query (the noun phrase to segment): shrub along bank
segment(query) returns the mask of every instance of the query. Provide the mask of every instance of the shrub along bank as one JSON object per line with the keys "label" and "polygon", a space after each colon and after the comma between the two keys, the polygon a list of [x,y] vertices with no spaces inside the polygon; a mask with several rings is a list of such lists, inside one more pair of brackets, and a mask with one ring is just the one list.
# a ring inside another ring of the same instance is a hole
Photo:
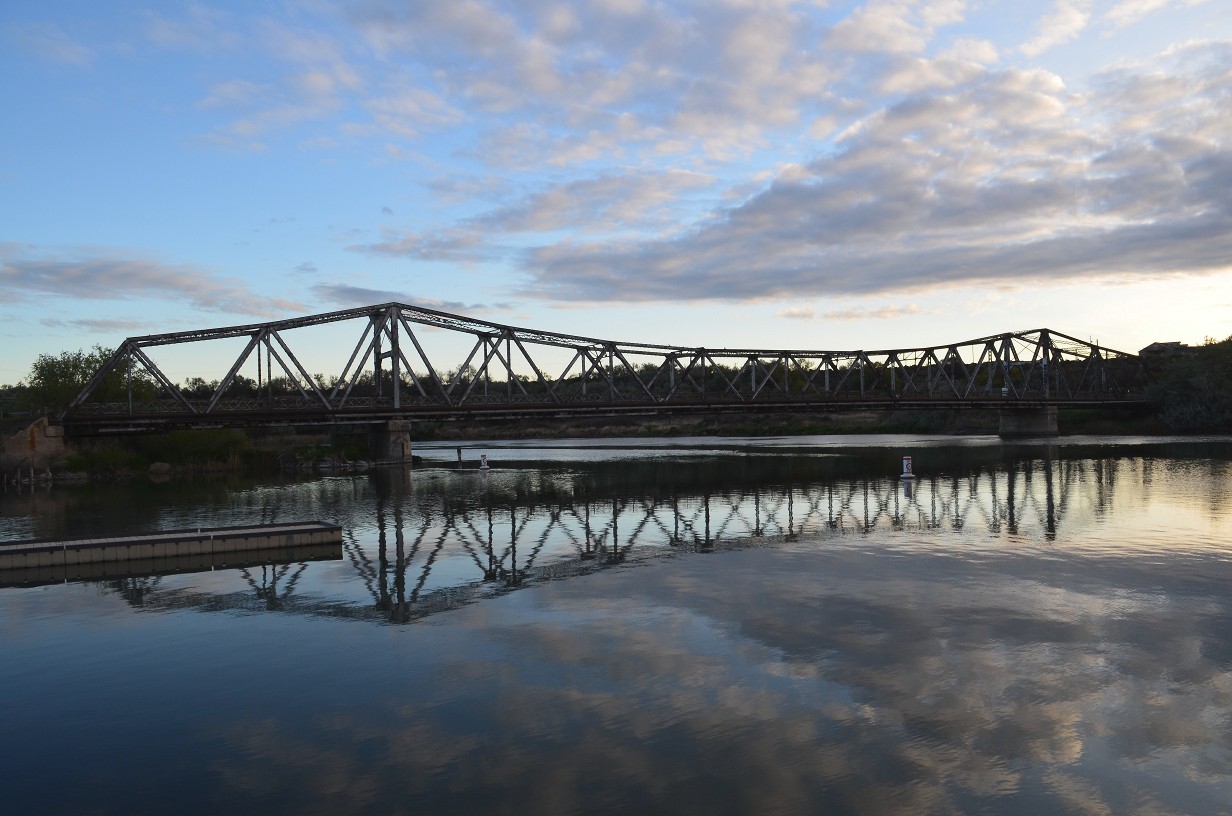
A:
{"label": "shrub along bank", "polygon": [[64,459],[50,467],[53,472],[103,477],[142,474],[154,470],[161,473],[271,473],[325,460],[353,460],[362,458],[365,441],[361,438],[264,432],[238,429],[208,429],[104,440],[86,440],[72,443]]}
{"label": "shrub along bank", "polygon": [[1209,433],[1232,434],[1232,336],[1222,341],[1209,340],[1203,345],[1148,362],[1148,367],[1154,379],[1147,392],[1154,411],[1163,426],[1171,432],[1185,434]]}

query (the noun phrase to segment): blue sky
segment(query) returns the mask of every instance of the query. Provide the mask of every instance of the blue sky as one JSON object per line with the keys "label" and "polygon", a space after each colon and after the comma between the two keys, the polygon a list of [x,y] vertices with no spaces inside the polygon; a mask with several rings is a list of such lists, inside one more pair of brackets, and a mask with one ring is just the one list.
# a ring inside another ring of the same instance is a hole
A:
{"label": "blue sky", "polygon": [[126,336],[258,321],[396,300],[521,326],[623,340],[723,347],[866,349],[938,344],[1009,330],[1047,327],[1130,351],[1158,339],[1192,342],[1232,334],[1232,9],[1219,0],[886,0],[861,3],[730,0],[485,1],[9,2],[0,18],[0,383],[19,380],[38,353],[117,343]]}

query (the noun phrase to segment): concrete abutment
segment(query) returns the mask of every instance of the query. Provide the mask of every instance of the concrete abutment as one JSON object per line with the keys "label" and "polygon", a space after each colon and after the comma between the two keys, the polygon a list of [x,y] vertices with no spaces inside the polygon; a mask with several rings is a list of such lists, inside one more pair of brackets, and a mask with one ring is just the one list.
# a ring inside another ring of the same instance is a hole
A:
{"label": "concrete abutment", "polygon": [[1024,407],[1002,408],[999,412],[999,437],[1008,438],[1058,436],[1059,432],[1057,417],[1057,409],[1054,405],[1040,407]]}
{"label": "concrete abutment", "polygon": [[411,420],[390,420],[383,422],[375,423],[369,427],[368,437],[370,456],[376,461],[402,461],[410,463],[412,458]]}

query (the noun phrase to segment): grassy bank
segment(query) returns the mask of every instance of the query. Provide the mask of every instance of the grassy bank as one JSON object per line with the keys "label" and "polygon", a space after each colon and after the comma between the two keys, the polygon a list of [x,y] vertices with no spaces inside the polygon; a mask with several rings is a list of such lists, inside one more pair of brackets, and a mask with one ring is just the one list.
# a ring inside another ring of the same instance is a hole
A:
{"label": "grassy bank", "polygon": [[340,458],[358,459],[364,455],[365,441],[350,437],[331,438],[322,434],[310,435],[229,429],[190,430],[121,439],[85,440],[73,443],[69,452],[56,470],[98,476],[133,474],[154,471],[165,473],[273,473],[301,463]]}

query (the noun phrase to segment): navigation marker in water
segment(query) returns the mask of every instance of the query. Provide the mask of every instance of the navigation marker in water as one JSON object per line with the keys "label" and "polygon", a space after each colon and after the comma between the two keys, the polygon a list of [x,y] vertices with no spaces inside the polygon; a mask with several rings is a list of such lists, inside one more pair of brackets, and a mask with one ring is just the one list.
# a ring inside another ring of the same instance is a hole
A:
{"label": "navigation marker in water", "polygon": [[902,467],[903,469],[900,478],[905,479],[913,479],[914,475],[912,471],[912,456],[904,456],[902,462]]}

